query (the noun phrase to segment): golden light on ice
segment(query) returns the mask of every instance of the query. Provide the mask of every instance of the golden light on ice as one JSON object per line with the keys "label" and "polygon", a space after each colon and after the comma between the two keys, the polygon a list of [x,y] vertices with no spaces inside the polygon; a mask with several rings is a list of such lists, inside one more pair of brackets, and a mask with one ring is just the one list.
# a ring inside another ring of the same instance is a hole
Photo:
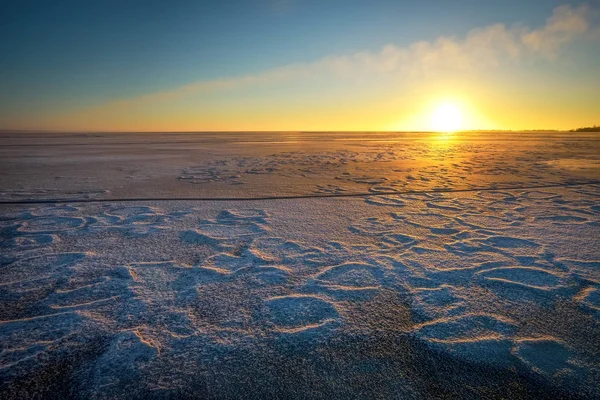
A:
{"label": "golden light on ice", "polygon": [[444,103],[436,108],[431,118],[431,126],[432,130],[442,132],[454,132],[461,129],[463,121],[462,113],[456,105],[451,103]]}

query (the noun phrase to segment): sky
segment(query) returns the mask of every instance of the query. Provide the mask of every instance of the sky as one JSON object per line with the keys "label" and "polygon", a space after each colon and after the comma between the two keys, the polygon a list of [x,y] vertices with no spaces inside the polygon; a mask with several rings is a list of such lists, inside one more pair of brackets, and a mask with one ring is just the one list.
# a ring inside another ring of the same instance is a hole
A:
{"label": "sky", "polygon": [[523,1],[441,0],[246,0],[242,1],[70,0],[15,0],[0,3],[0,129],[86,131],[326,131],[430,130],[452,125],[452,129],[567,129],[600,124],[600,0],[570,3],[552,0]]}

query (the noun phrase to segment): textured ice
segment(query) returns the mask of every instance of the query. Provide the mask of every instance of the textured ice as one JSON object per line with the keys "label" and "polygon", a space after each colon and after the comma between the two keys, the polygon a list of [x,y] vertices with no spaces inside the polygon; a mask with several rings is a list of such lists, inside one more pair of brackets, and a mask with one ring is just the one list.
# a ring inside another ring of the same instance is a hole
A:
{"label": "textured ice", "polygon": [[[448,142],[443,149],[424,142],[381,143],[355,141],[350,144],[329,143],[327,150],[256,148],[246,155],[247,147],[232,143],[231,157],[221,159],[204,152],[205,163],[196,155],[162,175],[154,171],[160,182],[173,182],[173,193],[186,190],[249,198],[275,178],[274,186],[289,194],[345,194],[358,191],[374,194],[391,190],[413,191],[404,195],[247,201],[154,201],[1,206],[0,219],[0,386],[2,398],[368,398],[600,398],[600,362],[600,185],[527,189],[527,182],[537,175],[545,184],[585,177],[550,164],[526,165],[525,157],[547,157],[544,147],[515,150],[516,155],[494,150],[493,142]],[[49,188],[6,189],[4,198],[57,194]],[[501,189],[453,193],[413,193],[422,189],[494,187]],[[523,189],[502,189],[506,182],[519,183]],[[64,193],[94,192],[92,187]]]}

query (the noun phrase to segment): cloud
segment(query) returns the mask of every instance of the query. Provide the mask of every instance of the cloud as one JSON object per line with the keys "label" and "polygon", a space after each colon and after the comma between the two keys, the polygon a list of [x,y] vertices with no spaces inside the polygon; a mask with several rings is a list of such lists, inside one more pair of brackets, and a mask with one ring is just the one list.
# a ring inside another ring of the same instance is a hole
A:
{"label": "cloud", "polygon": [[471,71],[538,58],[553,60],[566,45],[588,32],[597,32],[597,27],[592,26],[591,8],[586,5],[575,7],[565,5],[556,8],[544,26],[537,29],[531,29],[521,25],[509,27],[503,24],[495,24],[484,28],[474,29],[463,38],[451,37],[440,37],[432,41],[420,41],[405,47],[400,47],[393,44],[386,45],[379,51],[365,51],[347,55],[327,57],[313,62],[292,64],[267,70],[254,74],[213,80],[193,82],[172,90],[163,91],[128,99],[110,102],[86,112],[99,112],[147,105],[151,103],[174,100],[187,96],[205,94],[267,84],[273,84],[328,74],[331,74],[340,79],[347,77],[354,79],[361,76],[370,77],[384,74],[412,79],[444,71]]}
{"label": "cloud", "polygon": [[555,9],[552,17],[547,22],[546,26],[541,29],[525,33],[521,38],[523,42],[532,49],[551,57],[555,57],[557,52],[561,47],[570,42],[577,36],[582,34],[590,29],[590,23],[589,18],[590,8],[584,5],[574,9],[565,5]]}

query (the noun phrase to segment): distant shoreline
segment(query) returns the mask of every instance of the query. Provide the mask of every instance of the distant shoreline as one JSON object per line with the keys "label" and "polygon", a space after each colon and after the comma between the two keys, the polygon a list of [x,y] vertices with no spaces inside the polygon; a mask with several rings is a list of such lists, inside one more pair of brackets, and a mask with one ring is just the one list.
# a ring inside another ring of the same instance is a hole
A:
{"label": "distant shoreline", "polygon": [[328,131],[324,130],[310,131],[296,131],[292,130],[270,131],[235,130],[227,131],[124,131],[97,131],[79,130],[75,131],[67,130],[20,130],[0,129],[0,134],[83,134],[87,135],[102,134],[238,134],[242,133],[249,134],[338,134],[345,133],[358,134],[362,133],[367,134],[385,133],[388,134],[392,133],[405,134],[403,133],[418,134],[455,133],[455,134],[466,133],[600,133],[600,127],[594,128],[582,128],[571,130],[541,129],[517,130],[505,130],[501,129],[497,130],[462,130],[454,132],[430,131],[388,131],[384,130],[366,131],[361,130],[353,131]]}

